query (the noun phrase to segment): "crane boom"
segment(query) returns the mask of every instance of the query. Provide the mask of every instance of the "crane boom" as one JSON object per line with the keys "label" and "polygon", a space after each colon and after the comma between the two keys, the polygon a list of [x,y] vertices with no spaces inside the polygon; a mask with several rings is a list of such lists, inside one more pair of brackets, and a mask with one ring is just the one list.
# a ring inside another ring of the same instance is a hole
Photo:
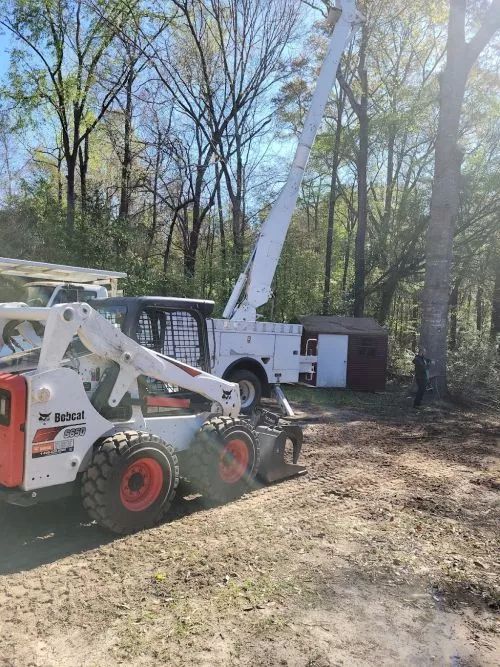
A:
{"label": "crane boom", "polygon": [[[246,267],[239,277],[222,316],[235,321],[255,321],[257,316],[257,308],[267,302],[271,295],[271,285],[295,207],[306,166],[313,143],[321,123],[330,92],[334,84],[340,59],[347,43],[360,16],[356,9],[355,0],[337,0],[337,7],[330,9],[329,22],[337,21],[330,38],[328,48],[300,137],[294,160],[287,180],[269,215],[262,225],[257,242],[253,249]],[[246,286],[245,298],[238,304],[241,294]]]}

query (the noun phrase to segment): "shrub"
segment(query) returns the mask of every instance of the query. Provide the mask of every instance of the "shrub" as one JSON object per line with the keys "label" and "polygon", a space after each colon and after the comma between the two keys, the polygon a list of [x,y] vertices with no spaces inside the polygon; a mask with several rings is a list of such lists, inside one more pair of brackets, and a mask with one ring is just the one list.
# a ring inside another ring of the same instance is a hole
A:
{"label": "shrub", "polygon": [[496,347],[487,336],[471,332],[462,332],[460,344],[457,349],[449,353],[448,362],[448,374],[450,391],[453,397],[463,401],[482,404],[489,407],[500,407],[500,360]]}

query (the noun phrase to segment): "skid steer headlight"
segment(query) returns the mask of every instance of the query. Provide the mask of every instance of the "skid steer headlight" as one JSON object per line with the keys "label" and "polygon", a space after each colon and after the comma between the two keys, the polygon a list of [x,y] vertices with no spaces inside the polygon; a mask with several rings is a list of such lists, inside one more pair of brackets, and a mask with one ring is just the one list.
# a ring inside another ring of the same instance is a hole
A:
{"label": "skid steer headlight", "polygon": [[10,392],[4,389],[0,389],[0,425],[7,426],[10,424],[11,402],[11,396]]}

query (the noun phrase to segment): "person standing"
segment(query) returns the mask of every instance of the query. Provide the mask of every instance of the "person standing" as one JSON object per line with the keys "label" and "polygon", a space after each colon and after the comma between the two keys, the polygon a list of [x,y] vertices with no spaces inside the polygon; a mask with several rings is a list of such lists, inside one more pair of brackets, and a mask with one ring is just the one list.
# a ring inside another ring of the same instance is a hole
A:
{"label": "person standing", "polygon": [[418,351],[413,360],[413,363],[415,367],[415,379],[417,386],[417,390],[413,405],[416,408],[420,407],[421,403],[429,382],[429,367],[431,363],[430,359],[426,358],[426,349],[422,347],[419,347]]}

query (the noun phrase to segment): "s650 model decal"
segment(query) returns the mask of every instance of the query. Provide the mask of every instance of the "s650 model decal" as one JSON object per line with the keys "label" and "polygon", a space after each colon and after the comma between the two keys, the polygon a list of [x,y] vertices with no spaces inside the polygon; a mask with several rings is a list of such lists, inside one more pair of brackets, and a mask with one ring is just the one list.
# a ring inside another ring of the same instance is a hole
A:
{"label": "s650 model decal", "polygon": [[73,427],[65,429],[63,435],[64,438],[72,438],[81,437],[85,435],[86,431],[86,427],[84,426],[76,426],[78,427]]}
{"label": "s650 model decal", "polygon": [[48,427],[37,429],[33,438],[33,443],[40,443],[54,441],[64,429],[63,438],[68,439],[72,439],[76,437],[82,437],[86,432],[86,425],[82,423],[69,427],[62,426]]}

